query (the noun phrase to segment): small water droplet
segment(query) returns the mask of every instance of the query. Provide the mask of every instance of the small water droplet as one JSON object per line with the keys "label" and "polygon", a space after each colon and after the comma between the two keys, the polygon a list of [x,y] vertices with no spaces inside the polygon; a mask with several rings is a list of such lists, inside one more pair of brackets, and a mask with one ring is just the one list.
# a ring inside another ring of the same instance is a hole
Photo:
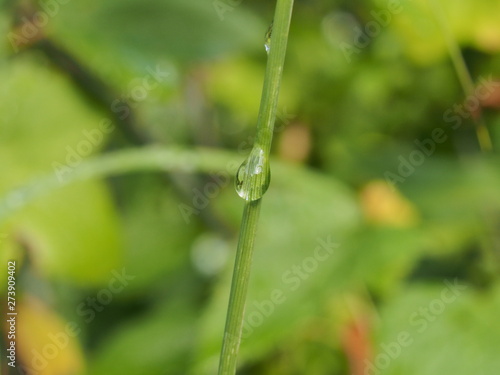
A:
{"label": "small water droplet", "polygon": [[264,151],[258,146],[254,146],[250,154],[244,162],[240,166],[236,174],[235,189],[240,197],[248,201],[254,201],[260,199],[268,189],[270,182],[270,169],[269,162],[265,156]]}
{"label": "small water droplet", "polygon": [[265,48],[267,53],[269,54],[270,49],[271,45],[271,38],[273,27],[273,22],[272,22],[267,31],[265,37]]}

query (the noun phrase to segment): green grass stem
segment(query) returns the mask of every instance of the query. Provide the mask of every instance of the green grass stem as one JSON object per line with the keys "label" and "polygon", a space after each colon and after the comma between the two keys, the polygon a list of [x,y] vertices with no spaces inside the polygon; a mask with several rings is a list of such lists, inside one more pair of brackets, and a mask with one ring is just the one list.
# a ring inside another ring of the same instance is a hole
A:
{"label": "green grass stem", "polygon": [[[235,375],[237,366],[237,358],[240,346],[246,299],[249,281],[252,258],[261,204],[261,198],[255,199],[253,194],[249,194],[245,204],[242,220],[233,275],[225,328],[219,366],[219,375]],[[276,8],[268,58],[257,125],[257,135],[254,149],[263,154],[258,162],[269,163],[269,158],[273,134],[282,75],[293,5],[293,0],[278,0]],[[252,178],[248,184],[242,184],[249,192],[262,191],[262,195],[268,187],[262,190],[263,178]],[[251,161],[246,170],[249,179],[254,166]],[[259,171],[268,170],[268,165],[258,165]],[[263,39],[263,46],[267,41]]]}

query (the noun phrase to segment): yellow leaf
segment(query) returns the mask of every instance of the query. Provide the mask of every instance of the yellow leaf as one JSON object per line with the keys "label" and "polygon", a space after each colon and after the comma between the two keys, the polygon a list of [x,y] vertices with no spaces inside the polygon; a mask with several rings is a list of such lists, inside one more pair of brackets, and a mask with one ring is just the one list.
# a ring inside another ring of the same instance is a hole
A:
{"label": "yellow leaf", "polygon": [[16,342],[18,360],[21,364],[20,367],[29,375],[79,375],[84,373],[84,363],[83,354],[77,338],[81,330],[76,322],[66,322],[42,302],[36,298],[25,295],[18,303],[17,309]]}
{"label": "yellow leaf", "polygon": [[378,224],[396,227],[413,227],[418,221],[418,214],[414,206],[395,189],[384,181],[375,180],[367,184],[361,193],[361,203],[367,221]]}

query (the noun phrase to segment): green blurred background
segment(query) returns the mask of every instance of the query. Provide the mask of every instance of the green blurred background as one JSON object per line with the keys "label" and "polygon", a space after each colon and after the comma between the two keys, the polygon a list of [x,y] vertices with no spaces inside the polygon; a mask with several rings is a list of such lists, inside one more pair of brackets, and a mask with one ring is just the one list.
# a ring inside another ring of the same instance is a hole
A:
{"label": "green blurred background", "polygon": [[[0,366],[3,374],[54,375],[126,375],[216,374],[235,250],[243,202],[234,191],[232,175],[249,151],[253,140],[266,62],[264,36],[273,17],[274,1],[201,0],[56,0],[26,1],[2,1],[0,61],[0,260],[6,276],[8,258],[17,261],[17,369],[7,367],[5,322]],[[250,286],[238,373],[264,375],[495,374],[500,367],[500,284],[500,167],[500,3],[492,0],[333,1],[296,0],[274,137],[271,187],[264,198]],[[165,159],[166,170],[134,167],[127,172],[65,185],[65,181],[91,157],[97,166],[106,155],[134,148],[139,155],[177,149]],[[37,191],[45,175],[57,180],[42,196],[28,201],[27,191]],[[4,297],[8,283],[1,282],[0,289]]]}

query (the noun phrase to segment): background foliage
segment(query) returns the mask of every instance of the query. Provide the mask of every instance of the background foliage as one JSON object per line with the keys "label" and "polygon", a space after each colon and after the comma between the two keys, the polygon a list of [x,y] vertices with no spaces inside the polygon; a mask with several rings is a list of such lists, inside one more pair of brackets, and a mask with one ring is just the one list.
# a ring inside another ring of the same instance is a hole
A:
{"label": "background foliage", "polygon": [[[0,179],[0,260],[18,260],[18,362],[27,374],[187,374],[196,375],[216,373],[242,202],[232,187],[233,172],[251,148],[266,60],[263,41],[275,7],[268,1],[53,0],[37,2],[4,0],[0,16],[0,28],[6,41],[0,48],[0,156],[2,172]],[[275,140],[272,184],[264,199],[247,308],[246,335],[241,347],[241,374],[354,374],[493,374],[500,366],[499,339],[500,175],[497,153],[500,131],[500,3],[484,0],[343,1],[305,0],[296,2],[284,75]],[[168,149],[180,145],[184,149],[168,172],[137,169],[129,173],[63,185],[20,208],[26,197],[19,188],[45,175],[66,179],[88,159],[131,148],[152,146]],[[488,94],[466,97],[449,54],[450,40],[459,47],[475,84]],[[494,150],[486,153],[478,145],[473,119],[481,117],[490,132]],[[327,243],[333,251],[325,260],[316,249]],[[77,334],[67,334],[69,322],[79,329]],[[100,126],[108,119],[112,124],[105,133]],[[2,370],[7,369],[4,356],[0,358]]]}

